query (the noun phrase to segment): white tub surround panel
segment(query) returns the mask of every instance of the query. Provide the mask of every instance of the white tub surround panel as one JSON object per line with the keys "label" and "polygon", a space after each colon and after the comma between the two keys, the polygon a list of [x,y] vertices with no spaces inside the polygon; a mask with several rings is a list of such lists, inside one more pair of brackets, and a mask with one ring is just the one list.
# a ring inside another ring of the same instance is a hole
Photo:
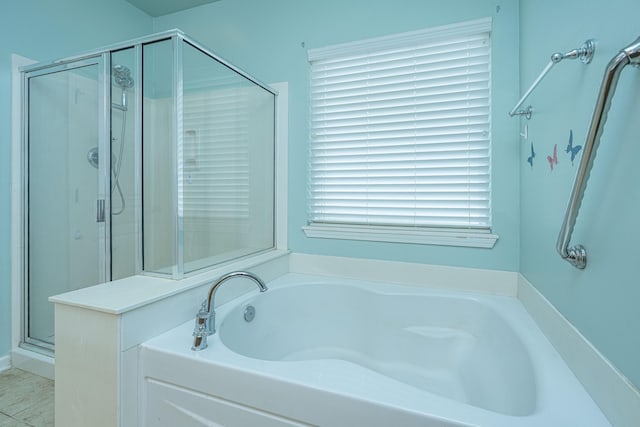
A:
{"label": "white tub surround panel", "polygon": [[433,265],[404,262],[329,256],[292,253],[290,259],[290,272],[295,273],[310,274],[349,278],[374,281],[452,290],[488,293],[496,295],[516,296],[518,273],[514,272]]}
{"label": "white tub surround panel", "polygon": [[520,275],[518,283],[518,298],[537,323],[539,327],[556,349],[612,424],[618,427],[637,427],[640,423],[640,391],[632,384],[548,301],[537,290],[526,278]]}
{"label": "white tub surround panel", "polygon": [[119,363],[119,316],[68,305],[56,304],[55,311],[56,351],[55,376],[55,426],[117,426],[119,417],[118,411]]}

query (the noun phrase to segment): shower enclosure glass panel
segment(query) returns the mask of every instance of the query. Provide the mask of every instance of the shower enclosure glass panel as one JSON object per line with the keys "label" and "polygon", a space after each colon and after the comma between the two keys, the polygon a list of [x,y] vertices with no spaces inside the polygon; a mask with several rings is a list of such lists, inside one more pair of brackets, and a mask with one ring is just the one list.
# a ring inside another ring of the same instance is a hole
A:
{"label": "shower enclosure glass panel", "polygon": [[177,264],[175,255],[176,241],[176,205],[174,201],[176,197],[176,148],[174,139],[176,118],[175,105],[175,76],[173,64],[173,39],[167,39],[143,45],[143,175],[143,234],[144,270],[148,272],[173,275]]}
{"label": "shower enclosure glass panel", "polygon": [[143,264],[143,271],[177,278],[234,259],[274,248],[275,170],[275,94],[196,44],[180,36],[168,38],[143,44]]}
{"label": "shower enclosure glass panel", "polygon": [[182,146],[182,165],[179,186],[182,190],[184,269],[186,273],[269,248],[274,247],[274,101],[274,95],[186,42],[183,49]]}
{"label": "shower enclosure glass panel", "polygon": [[[27,74],[28,110],[26,160],[25,168],[28,174],[26,245],[26,272],[27,284],[25,295],[28,308],[25,313],[25,341],[45,347],[54,346],[53,305],[47,299],[53,295],[108,280],[107,263],[106,222],[96,222],[96,200],[104,197],[99,158],[105,147],[100,134],[100,119],[103,112],[99,80],[102,72],[102,59],[96,58]],[[87,155],[95,152],[96,168],[89,164]]]}
{"label": "shower enclosure glass panel", "polygon": [[140,172],[141,152],[139,140],[139,93],[141,89],[139,79],[139,61],[137,61],[135,47],[112,52],[110,56],[111,68],[111,156],[110,160],[111,180],[110,190],[111,194],[111,279],[116,280],[138,274],[142,270],[141,255],[141,198],[140,191],[141,181]]}

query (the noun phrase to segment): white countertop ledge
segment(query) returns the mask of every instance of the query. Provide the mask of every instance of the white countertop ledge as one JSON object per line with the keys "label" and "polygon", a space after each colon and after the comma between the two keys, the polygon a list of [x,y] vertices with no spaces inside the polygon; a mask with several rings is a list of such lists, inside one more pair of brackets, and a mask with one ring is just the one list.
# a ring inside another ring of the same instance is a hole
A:
{"label": "white countertop ledge", "polygon": [[53,303],[83,308],[115,315],[119,315],[190,289],[205,285],[223,274],[240,269],[249,269],[253,267],[288,255],[288,251],[275,250],[234,261],[181,280],[176,280],[150,276],[139,275],[92,286],[61,294],[52,296],[48,300]]}

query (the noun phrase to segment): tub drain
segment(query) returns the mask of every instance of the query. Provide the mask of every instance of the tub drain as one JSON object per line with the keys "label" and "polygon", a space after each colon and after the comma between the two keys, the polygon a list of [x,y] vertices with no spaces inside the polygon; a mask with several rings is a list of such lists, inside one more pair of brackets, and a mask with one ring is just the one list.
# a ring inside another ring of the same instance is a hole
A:
{"label": "tub drain", "polygon": [[255,316],[255,308],[251,305],[249,305],[245,308],[244,313],[244,319],[246,322],[250,322],[254,320]]}

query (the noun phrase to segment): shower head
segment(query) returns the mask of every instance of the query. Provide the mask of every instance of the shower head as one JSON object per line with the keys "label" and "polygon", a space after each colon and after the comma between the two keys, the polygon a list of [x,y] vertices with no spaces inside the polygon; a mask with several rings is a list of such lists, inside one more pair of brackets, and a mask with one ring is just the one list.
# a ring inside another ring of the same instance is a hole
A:
{"label": "shower head", "polygon": [[133,87],[134,81],[131,75],[130,69],[125,66],[117,64],[112,67],[112,73],[115,83],[119,86],[124,90]]}
{"label": "shower head", "polygon": [[112,106],[126,112],[128,107],[127,102],[127,95],[126,91],[134,86],[134,81],[131,76],[131,72],[129,68],[123,65],[117,64],[112,67],[112,73],[115,84],[119,86],[122,90],[121,97],[121,101],[120,105],[114,103]]}

